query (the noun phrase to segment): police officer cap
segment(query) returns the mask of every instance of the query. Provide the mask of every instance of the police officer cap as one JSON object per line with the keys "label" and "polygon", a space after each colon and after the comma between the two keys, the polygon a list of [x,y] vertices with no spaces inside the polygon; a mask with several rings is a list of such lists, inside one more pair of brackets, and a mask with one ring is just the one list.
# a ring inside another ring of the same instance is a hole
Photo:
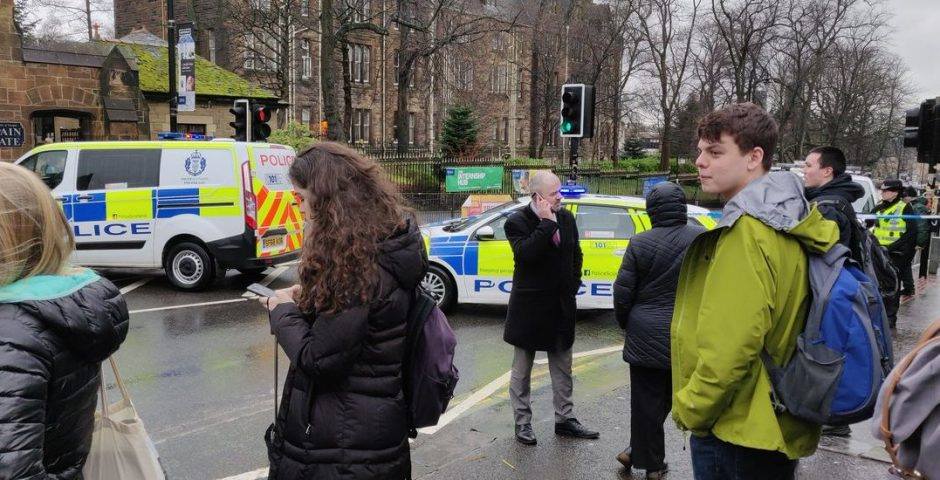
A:
{"label": "police officer cap", "polygon": [[897,179],[887,179],[882,183],[881,190],[890,191],[901,192],[903,188],[903,185],[901,181]]}

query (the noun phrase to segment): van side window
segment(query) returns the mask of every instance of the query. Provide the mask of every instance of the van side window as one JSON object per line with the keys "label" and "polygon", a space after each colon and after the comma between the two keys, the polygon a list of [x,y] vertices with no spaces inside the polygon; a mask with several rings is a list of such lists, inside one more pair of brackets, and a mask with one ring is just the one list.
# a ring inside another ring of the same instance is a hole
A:
{"label": "van side window", "polygon": [[78,164],[77,191],[94,190],[157,187],[159,180],[161,149],[134,149],[92,150],[80,150]]}
{"label": "van side window", "polygon": [[62,182],[66,164],[67,155],[67,151],[61,150],[49,151],[39,153],[32,156],[20,163],[21,166],[36,173],[50,189],[55,189]]}

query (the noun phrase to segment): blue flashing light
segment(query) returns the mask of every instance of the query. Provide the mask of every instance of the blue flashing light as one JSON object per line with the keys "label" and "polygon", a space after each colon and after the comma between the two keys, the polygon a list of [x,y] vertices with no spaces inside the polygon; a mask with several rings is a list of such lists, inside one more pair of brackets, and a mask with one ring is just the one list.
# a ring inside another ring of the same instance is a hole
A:
{"label": "blue flashing light", "polygon": [[567,184],[561,187],[560,192],[563,198],[568,198],[575,199],[579,198],[587,192],[587,188],[581,185],[573,184]]}
{"label": "blue flashing light", "polygon": [[156,137],[161,140],[199,140],[206,141],[211,140],[214,138],[208,135],[192,133],[168,132],[159,132]]}

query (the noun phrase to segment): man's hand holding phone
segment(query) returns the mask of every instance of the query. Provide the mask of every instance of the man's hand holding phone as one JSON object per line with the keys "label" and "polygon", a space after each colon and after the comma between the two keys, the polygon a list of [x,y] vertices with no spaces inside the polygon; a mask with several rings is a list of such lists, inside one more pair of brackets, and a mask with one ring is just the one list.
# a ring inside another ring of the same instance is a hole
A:
{"label": "man's hand holding phone", "polygon": [[537,192],[533,194],[532,201],[534,205],[534,210],[539,218],[546,219],[558,222],[554,211],[552,211],[551,202],[543,197],[542,195]]}

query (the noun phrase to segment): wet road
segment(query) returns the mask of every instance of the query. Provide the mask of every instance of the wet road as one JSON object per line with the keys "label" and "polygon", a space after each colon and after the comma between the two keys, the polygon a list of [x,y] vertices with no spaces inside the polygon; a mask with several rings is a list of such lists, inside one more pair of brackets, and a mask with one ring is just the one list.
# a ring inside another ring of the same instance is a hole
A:
{"label": "wet road", "polygon": [[[232,273],[210,291],[196,294],[176,292],[158,271],[104,271],[120,287],[131,289],[125,296],[132,313],[129,337],[116,356],[123,377],[161,457],[170,479],[217,479],[235,476],[241,480],[264,477],[259,470],[267,465],[262,434],[273,418],[275,349],[264,308],[242,296],[247,285],[264,277],[248,277]],[[541,443],[534,449],[523,449],[512,440],[512,424],[505,381],[513,352],[502,340],[503,307],[461,307],[448,316],[460,342],[456,360],[462,376],[452,406],[461,413],[448,419],[448,424],[432,435],[420,434],[412,449],[416,478],[618,478],[614,456],[626,442],[629,390],[627,370],[616,350],[623,340],[610,312],[583,312],[578,325],[574,351],[586,354],[574,361],[576,414],[587,424],[603,432],[599,441],[581,442],[556,439],[552,433],[551,394],[546,365],[537,365],[533,374],[534,427]],[[867,454],[879,456],[860,425],[855,437],[862,440],[834,444],[802,463],[801,478],[872,478],[873,472],[884,472],[884,464],[860,457]],[[902,307],[898,348],[905,352],[931,314],[940,310],[940,292],[935,284],[925,293]],[[672,478],[691,478],[683,437],[673,428],[667,432]],[[287,287],[296,281],[295,267],[266,271],[271,288]],[[286,373],[287,360],[280,355],[281,377]]]}

